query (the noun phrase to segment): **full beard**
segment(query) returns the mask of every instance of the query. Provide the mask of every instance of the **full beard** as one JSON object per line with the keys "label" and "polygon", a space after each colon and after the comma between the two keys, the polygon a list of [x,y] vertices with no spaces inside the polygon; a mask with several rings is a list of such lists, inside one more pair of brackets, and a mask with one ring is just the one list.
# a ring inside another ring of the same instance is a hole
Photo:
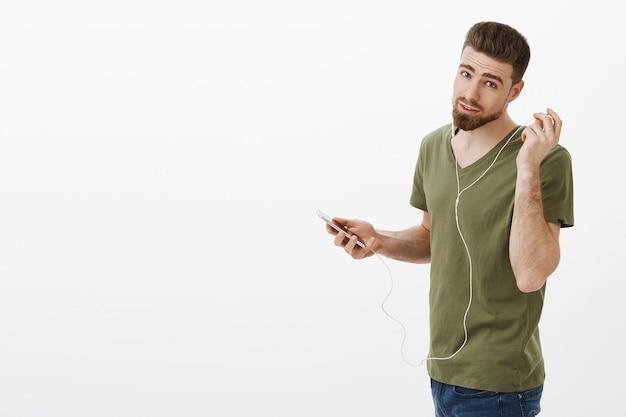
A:
{"label": "full beard", "polygon": [[[461,113],[458,109],[459,101],[458,99],[454,102],[452,115],[453,117],[454,126],[465,131],[470,131],[478,128],[488,123],[497,119],[502,115],[503,111],[502,109],[497,112],[487,116],[475,115],[474,116]],[[469,103],[473,108],[482,109],[477,103]]]}

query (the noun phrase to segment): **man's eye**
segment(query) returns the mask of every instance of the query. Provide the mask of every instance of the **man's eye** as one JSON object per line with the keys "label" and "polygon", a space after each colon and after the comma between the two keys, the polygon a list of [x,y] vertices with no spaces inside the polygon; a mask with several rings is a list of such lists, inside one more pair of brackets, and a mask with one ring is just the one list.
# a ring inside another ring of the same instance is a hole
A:
{"label": "man's eye", "polygon": [[470,76],[469,72],[465,71],[462,71],[461,74],[462,77],[468,77]]}
{"label": "man's eye", "polygon": [[486,85],[490,88],[496,88],[497,86],[494,82],[488,81],[487,80]]}

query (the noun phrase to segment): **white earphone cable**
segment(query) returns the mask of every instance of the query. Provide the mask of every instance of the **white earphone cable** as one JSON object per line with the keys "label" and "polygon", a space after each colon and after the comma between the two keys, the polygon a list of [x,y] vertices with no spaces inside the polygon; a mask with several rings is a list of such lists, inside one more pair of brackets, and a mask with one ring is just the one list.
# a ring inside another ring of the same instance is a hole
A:
{"label": "white earphone cable", "polygon": [[[426,360],[448,360],[453,358],[464,348],[468,341],[469,337],[467,326],[467,319],[473,300],[473,265],[470,251],[460,226],[458,210],[461,195],[477,183],[480,179],[484,177],[493,166],[504,149],[510,142],[515,135],[524,127],[530,124],[534,120],[532,119],[523,125],[520,125],[509,137],[500,149],[487,169],[471,183],[463,189],[460,188],[460,181],[458,169],[458,162],[455,154],[455,171],[457,186],[457,196],[455,200],[455,220],[458,233],[462,242],[468,258],[469,274],[469,289],[468,304],[463,317],[464,340],[458,349],[450,355],[445,357],[427,357],[417,364],[414,364],[407,361],[404,354],[404,347],[407,336],[407,332],[405,326],[385,309],[385,303],[392,294],[394,287],[393,276],[391,270],[378,253],[373,252],[383,264],[387,270],[390,278],[390,290],[381,303],[381,309],[387,316],[400,325],[403,331],[403,337],[401,345],[401,356],[404,362],[408,365],[417,367],[422,365]],[[455,134],[455,128],[452,124],[452,138]]]}

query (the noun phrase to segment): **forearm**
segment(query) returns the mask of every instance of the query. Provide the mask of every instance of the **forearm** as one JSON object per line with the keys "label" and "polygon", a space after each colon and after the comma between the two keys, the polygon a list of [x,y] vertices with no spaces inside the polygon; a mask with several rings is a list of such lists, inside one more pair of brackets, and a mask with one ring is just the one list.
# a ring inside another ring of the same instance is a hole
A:
{"label": "forearm", "polygon": [[540,182],[539,169],[533,170],[519,170],[516,185],[515,200],[510,237],[509,252],[511,264],[519,289],[524,292],[536,291],[544,285],[549,275],[553,273],[558,265],[560,257],[560,251],[558,238],[559,232],[559,225],[545,221]]}
{"label": "forearm", "polygon": [[430,232],[427,227],[421,224],[402,231],[377,231],[377,236],[376,240],[378,249],[377,252],[387,257],[401,261],[415,263],[426,263],[430,262]]}

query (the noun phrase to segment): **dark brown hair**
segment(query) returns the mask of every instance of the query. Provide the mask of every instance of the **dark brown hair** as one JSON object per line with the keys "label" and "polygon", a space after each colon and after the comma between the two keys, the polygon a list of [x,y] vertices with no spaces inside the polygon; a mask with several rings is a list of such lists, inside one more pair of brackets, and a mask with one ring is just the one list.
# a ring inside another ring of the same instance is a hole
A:
{"label": "dark brown hair", "polygon": [[499,62],[511,64],[513,68],[512,79],[514,85],[522,79],[527,68],[530,58],[530,47],[525,37],[515,29],[505,24],[494,22],[482,22],[474,24],[468,31],[462,50],[469,46],[479,52],[484,53]]}

